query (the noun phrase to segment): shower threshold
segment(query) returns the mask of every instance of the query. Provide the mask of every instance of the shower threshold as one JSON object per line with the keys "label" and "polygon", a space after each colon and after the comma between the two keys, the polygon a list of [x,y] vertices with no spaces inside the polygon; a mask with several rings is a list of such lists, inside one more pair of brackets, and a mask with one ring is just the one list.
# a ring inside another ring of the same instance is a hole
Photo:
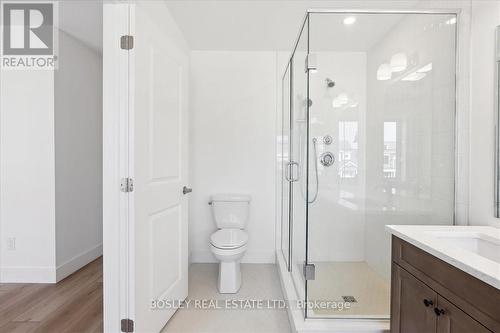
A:
{"label": "shower threshold", "polygon": [[[388,318],[377,318],[373,316],[365,317],[358,315],[348,315],[324,316],[310,317],[305,320],[303,310],[298,308],[289,307],[287,310],[291,325],[294,332],[304,333],[313,332],[344,332],[380,333],[389,331],[390,325]],[[285,261],[280,251],[276,251],[276,259],[284,297],[290,304],[294,304],[299,298],[292,280],[291,275],[287,270]]]}

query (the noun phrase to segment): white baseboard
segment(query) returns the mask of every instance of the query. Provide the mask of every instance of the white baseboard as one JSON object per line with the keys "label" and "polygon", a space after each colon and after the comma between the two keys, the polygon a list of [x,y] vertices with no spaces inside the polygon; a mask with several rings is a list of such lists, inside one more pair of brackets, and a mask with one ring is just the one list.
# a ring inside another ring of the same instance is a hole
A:
{"label": "white baseboard", "polygon": [[56,274],[56,281],[58,282],[70,275],[79,269],[83,267],[89,263],[102,256],[103,250],[102,244],[100,244],[89,250],[85,251],[62,264],[57,267]]}
{"label": "white baseboard", "polygon": [[73,273],[102,255],[102,244],[95,247],[80,254],[60,265],[56,267],[44,266],[41,267],[37,266],[18,266],[0,267],[0,283],[56,283]]}
{"label": "white baseboard", "polygon": [[[243,256],[241,263],[248,263],[275,264],[275,251],[249,251]],[[191,263],[218,263],[218,262],[210,250],[194,250],[190,252],[191,256]]]}
{"label": "white baseboard", "polygon": [[46,266],[39,267],[35,266],[21,266],[17,267],[16,266],[12,267],[0,267],[0,282],[3,283],[56,283],[56,267]]}

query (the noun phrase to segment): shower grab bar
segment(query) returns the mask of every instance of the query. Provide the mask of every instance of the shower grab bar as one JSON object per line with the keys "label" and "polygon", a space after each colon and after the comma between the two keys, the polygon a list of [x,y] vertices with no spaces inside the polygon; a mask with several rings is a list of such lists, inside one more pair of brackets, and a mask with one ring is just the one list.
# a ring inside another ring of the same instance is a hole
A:
{"label": "shower grab bar", "polygon": [[297,177],[292,178],[291,175],[295,174],[293,172],[294,165],[295,167],[296,165],[298,169],[299,166],[299,163],[294,161],[291,161],[287,163],[287,165],[285,175],[286,180],[290,182],[296,182],[299,180],[298,171],[297,173]]}

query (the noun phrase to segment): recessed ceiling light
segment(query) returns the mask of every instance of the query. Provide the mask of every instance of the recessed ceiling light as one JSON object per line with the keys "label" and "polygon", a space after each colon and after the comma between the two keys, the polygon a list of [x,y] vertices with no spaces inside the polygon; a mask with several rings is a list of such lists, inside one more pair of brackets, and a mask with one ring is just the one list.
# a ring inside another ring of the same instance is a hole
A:
{"label": "recessed ceiling light", "polygon": [[356,17],[352,16],[349,16],[345,18],[344,19],[343,21],[344,25],[351,25],[355,23],[356,21]]}

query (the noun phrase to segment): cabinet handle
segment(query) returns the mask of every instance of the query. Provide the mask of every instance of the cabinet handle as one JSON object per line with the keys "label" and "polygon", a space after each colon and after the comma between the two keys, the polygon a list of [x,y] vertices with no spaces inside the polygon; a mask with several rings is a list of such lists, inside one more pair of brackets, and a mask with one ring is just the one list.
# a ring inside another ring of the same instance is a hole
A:
{"label": "cabinet handle", "polygon": [[439,316],[445,314],[445,310],[441,309],[440,309],[436,307],[435,309],[434,307],[434,311],[437,316]]}
{"label": "cabinet handle", "polygon": [[433,305],[433,301],[432,300],[424,299],[423,302],[426,307],[432,306]]}

